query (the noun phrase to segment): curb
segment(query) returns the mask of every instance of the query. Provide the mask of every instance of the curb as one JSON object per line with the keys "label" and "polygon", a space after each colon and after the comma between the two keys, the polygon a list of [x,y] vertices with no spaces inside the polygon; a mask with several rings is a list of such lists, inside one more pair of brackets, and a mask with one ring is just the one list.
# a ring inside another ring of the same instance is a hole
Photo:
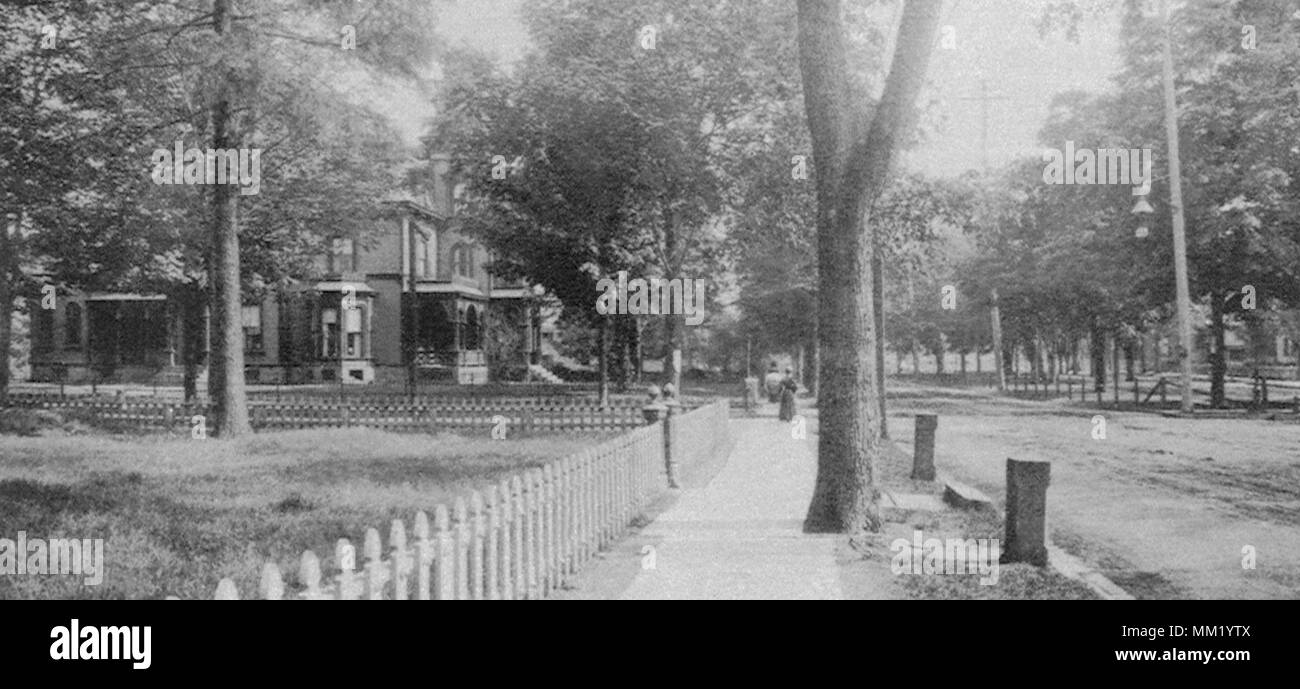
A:
{"label": "curb", "polygon": [[1049,558],[1048,563],[1051,568],[1065,576],[1089,587],[1092,591],[1105,600],[1135,600],[1135,598],[1099,572],[1090,568],[1086,563],[1056,546],[1049,543],[1048,549]]}

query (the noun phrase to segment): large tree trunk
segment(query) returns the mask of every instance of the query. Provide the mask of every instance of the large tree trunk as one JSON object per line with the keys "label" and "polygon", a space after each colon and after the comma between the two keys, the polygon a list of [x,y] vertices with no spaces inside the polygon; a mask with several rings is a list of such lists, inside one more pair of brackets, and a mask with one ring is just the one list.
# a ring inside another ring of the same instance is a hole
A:
{"label": "large tree trunk", "polygon": [[884,305],[883,260],[879,239],[873,238],[872,280],[874,313],[876,332],[875,362],[876,366],[877,394],[879,404],[880,434],[882,438],[889,439],[887,420],[887,378],[885,368],[885,346],[886,338]]}
{"label": "large tree trunk", "polygon": [[[242,308],[238,227],[238,191],[233,184],[215,184],[212,189],[214,217],[211,271],[213,304],[212,315],[213,325],[212,354],[209,366],[209,393],[213,406],[215,435],[222,437],[237,437],[251,433],[245,394],[243,338],[241,312]],[[231,90],[235,88],[228,72],[212,109],[213,143],[216,149],[237,149],[241,143],[232,123]],[[214,0],[213,28],[219,36],[224,36],[230,29],[230,0]]]}
{"label": "large tree trunk", "polygon": [[184,399],[187,404],[196,402],[198,395],[198,379],[205,338],[205,318],[204,309],[207,299],[200,287],[194,284],[185,284],[176,292],[180,303],[182,325],[181,342],[181,356],[183,371],[183,387]]}
{"label": "large tree trunk", "polygon": [[821,365],[820,340],[818,333],[819,328],[814,317],[814,322],[812,348],[812,361],[810,378],[808,385],[809,394],[815,397],[819,394]]}
{"label": "large tree trunk", "polygon": [[1213,341],[1212,350],[1210,354],[1210,367],[1211,383],[1210,400],[1211,408],[1223,408],[1226,402],[1225,387],[1225,379],[1227,367],[1225,344],[1226,329],[1223,297],[1217,293],[1210,294],[1211,313],[1210,328]]}
{"label": "large tree trunk", "polygon": [[858,97],[851,93],[841,3],[833,0],[798,0],[798,36],[804,96],[817,172],[819,288],[819,333],[823,371],[819,393],[820,424],[817,480],[804,528],[812,532],[855,532],[880,529],[879,492],[874,479],[875,462],[880,446],[880,425],[875,368],[876,339],[872,289],[872,236],[866,233],[866,211],[884,186],[900,138],[909,131],[914,102],[925,75],[939,19],[940,0],[908,0],[904,10],[891,71],[869,128],[857,108]]}
{"label": "large tree trunk", "polygon": [[9,219],[0,214],[0,221],[5,222],[0,228],[0,408],[8,405],[8,390],[10,382],[10,358],[12,339],[12,320],[14,309],[14,294],[13,287],[15,283],[16,264],[15,247],[12,246],[9,234],[11,227]]}
{"label": "large tree trunk", "polygon": [[1090,364],[1090,370],[1093,376],[1095,390],[1102,392],[1105,388],[1105,372],[1106,368],[1105,359],[1105,334],[1098,325],[1093,325],[1090,334],[1089,342]]}

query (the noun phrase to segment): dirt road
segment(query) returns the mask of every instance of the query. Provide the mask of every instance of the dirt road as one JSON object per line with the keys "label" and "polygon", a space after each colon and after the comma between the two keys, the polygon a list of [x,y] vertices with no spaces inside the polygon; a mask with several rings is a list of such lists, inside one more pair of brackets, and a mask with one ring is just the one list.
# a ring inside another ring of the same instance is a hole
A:
{"label": "dirt road", "polygon": [[[938,467],[1000,499],[1004,492],[1006,458],[1052,460],[1052,481],[1048,496],[1050,537],[1059,545],[1090,563],[1138,598],[1257,599],[1300,598],[1300,425],[1256,420],[1171,419],[1152,414],[1089,410],[1060,401],[1022,401],[996,397],[986,390],[962,390],[900,386],[891,392],[890,432],[909,451],[913,428],[909,415],[922,411],[940,414],[936,459]],[[1098,414],[1105,420],[1105,439],[1094,438]],[[1242,565],[1253,548],[1254,570]]]}

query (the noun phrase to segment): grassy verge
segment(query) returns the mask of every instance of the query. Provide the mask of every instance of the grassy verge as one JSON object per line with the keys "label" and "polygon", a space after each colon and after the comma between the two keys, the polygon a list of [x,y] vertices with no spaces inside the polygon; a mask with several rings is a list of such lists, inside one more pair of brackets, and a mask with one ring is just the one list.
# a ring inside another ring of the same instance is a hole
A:
{"label": "grassy verge", "polygon": [[235,441],[197,441],[164,436],[136,437],[90,434],[36,438],[0,436],[0,538],[15,539],[20,529],[32,538],[104,538],[105,577],[101,586],[86,587],[74,576],[0,576],[0,599],[71,598],[210,598],[221,577],[232,577],[245,596],[255,591],[262,562],[274,559],[291,582],[296,578],[298,558],[304,549],[313,549],[331,572],[335,540],[347,537],[359,548],[366,528],[379,527],[386,543],[390,520],[402,518],[410,530],[414,513],[491,483],[520,468],[529,467],[584,449],[608,436],[570,435],[513,440],[396,434],[362,429],[339,429],[260,434]]}
{"label": "grassy verge", "polygon": [[[983,573],[933,574],[906,572],[894,575],[891,568],[898,551],[890,547],[897,538],[913,543],[915,531],[921,531],[923,539],[1003,539],[1004,528],[1001,512],[944,509],[939,511],[894,509],[884,509],[884,523],[880,532],[850,539],[839,555],[846,592],[853,597],[917,599],[1020,599],[1085,600],[1098,598],[1089,588],[1050,569],[1023,564],[997,565],[995,579],[990,576],[994,570],[987,565]],[[944,490],[940,483],[910,480],[912,458],[908,453],[889,443],[877,466],[882,486],[891,493],[940,496]]]}

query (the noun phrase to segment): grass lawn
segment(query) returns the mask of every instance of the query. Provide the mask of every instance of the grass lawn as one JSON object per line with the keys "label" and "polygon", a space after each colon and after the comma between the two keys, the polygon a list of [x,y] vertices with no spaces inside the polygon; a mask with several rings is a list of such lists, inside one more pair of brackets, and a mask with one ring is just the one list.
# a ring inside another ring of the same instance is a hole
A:
{"label": "grass lawn", "polygon": [[521,467],[532,467],[588,447],[609,436],[572,434],[517,440],[394,434],[362,428],[266,433],[234,441],[180,439],[168,436],[64,435],[37,438],[0,435],[0,538],[16,539],[20,529],[30,538],[104,538],[104,583],[90,588],[77,576],[0,576],[0,599],[211,597],[220,578],[232,577],[245,598],[255,593],[262,563],[273,558],[291,584],[296,578],[301,551],[312,548],[321,559],[323,572],[332,574],[334,541],[345,536],[356,546],[359,566],[365,528],[379,528],[386,547],[390,520],[402,518],[410,535],[415,511],[432,507],[501,478]]}

